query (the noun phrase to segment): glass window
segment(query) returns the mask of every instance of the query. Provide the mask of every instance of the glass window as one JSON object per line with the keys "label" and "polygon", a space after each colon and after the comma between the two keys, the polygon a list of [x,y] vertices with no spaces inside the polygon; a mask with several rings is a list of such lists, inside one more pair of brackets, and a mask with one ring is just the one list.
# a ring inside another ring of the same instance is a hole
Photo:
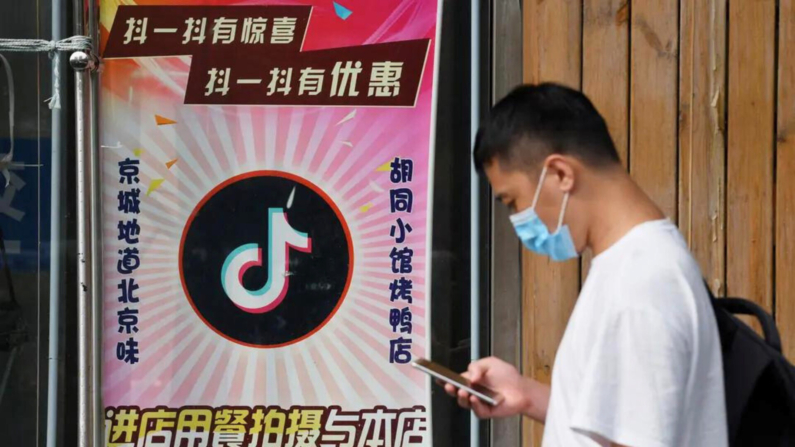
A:
{"label": "glass window", "polygon": [[[470,357],[470,219],[470,110],[469,43],[470,39],[469,2],[446,0],[443,5],[442,32],[440,54],[437,111],[434,186],[432,284],[432,354],[433,360],[456,371],[466,370]],[[446,395],[441,387],[433,386],[432,391],[433,427],[433,445],[440,447],[469,445],[469,412],[458,407],[455,400]]]}
{"label": "glass window", "polygon": [[[0,239],[1,243],[0,274],[0,431],[3,445],[38,446],[46,444],[49,348],[50,294],[53,283],[60,298],[59,331],[55,338],[60,346],[60,357],[55,359],[59,382],[57,400],[63,408],[75,408],[74,389],[76,341],[74,337],[76,316],[75,311],[74,200],[69,192],[74,190],[74,163],[69,163],[65,148],[72,146],[70,111],[74,104],[68,94],[71,85],[70,70],[66,71],[61,81],[63,88],[60,102],[63,118],[62,148],[59,152],[63,162],[54,165],[52,161],[52,113],[46,101],[52,94],[51,61],[47,54],[3,52],[10,65],[13,76],[13,92],[15,115],[13,134],[13,157],[9,155],[12,145],[12,134],[9,124],[9,102],[12,97],[5,70],[0,69],[0,156],[4,168],[8,168],[8,177],[0,176]],[[51,39],[51,2],[39,0],[0,3],[0,38]],[[76,423],[75,411],[60,411],[56,439],[74,439]],[[59,210],[56,219],[61,236],[52,241],[51,214],[53,168],[62,182],[55,188],[62,195],[55,200]],[[50,278],[52,253],[58,254],[61,274]],[[71,30],[64,17],[64,30]]]}

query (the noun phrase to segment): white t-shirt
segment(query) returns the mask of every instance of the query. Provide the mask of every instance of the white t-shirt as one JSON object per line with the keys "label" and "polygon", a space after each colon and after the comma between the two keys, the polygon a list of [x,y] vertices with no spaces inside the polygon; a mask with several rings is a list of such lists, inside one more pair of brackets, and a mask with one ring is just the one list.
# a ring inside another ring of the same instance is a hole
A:
{"label": "white t-shirt", "polygon": [[609,446],[611,442],[632,447],[698,447],[727,446],[727,429],[720,341],[714,316],[699,268],[675,225],[668,220],[657,220],[638,225],[594,260],[561,342],[554,364],[551,393],[543,441],[545,447]]}

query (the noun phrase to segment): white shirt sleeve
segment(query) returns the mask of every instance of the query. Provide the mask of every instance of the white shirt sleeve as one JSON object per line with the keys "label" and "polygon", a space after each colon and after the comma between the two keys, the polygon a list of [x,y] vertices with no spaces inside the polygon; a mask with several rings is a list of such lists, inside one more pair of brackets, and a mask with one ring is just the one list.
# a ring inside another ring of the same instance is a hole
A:
{"label": "white shirt sleeve", "polygon": [[582,373],[584,380],[571,422],[571,429],[598,442],[608,441],[631,447],[679,447],[677,436],[681,431],[685,395],[691,360],[689,344],[670,315],[665,315],[655,308],[626,307],[615,311],[608,320],[612,322],[601,330],[588,353],[585,369]]}

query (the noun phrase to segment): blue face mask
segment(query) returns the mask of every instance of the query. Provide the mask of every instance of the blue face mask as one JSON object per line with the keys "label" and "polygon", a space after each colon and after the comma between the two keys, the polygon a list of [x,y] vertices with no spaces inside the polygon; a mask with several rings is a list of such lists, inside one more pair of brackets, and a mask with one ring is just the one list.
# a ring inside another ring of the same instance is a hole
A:
{"label": "blue face mask", "polygon": [[510,216],[510,219],[519,238],[528,249],[538,254],[547,256],[556,261],[563,261],[578,257],[578,253],[576,249],[568,227],[562,224],[569,196],[568,192],[564,195],[556,231],[550,234],[549,230],[536,213],[535,208],[537,204],[547,170],[544,166],[532,204],[529,208]]}

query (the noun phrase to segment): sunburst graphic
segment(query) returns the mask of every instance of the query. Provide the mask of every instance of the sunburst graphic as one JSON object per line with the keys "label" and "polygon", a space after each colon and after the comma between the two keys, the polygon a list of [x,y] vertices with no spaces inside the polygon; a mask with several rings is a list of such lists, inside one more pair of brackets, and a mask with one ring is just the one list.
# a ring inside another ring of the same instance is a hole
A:
{"label": "sunburst graphic", "polygon": [[[106,406],[135,404],[141,407],[197,405],[339,405],[350,410],[382,405],[392,408],[410,407],[425,402],[429,394],[425,377],[408,366],[389,363],[390,340],[403,336],[412,340],[412,356],[421,357],[428,353],[427,255],[428,179],[431,89],[422,90],[415,109],[223,107],[182,106],[189,58],[166,58],[135,61],[108,61],[102,94],[103,140],[122,144],[103,149],[105,329],[104,396]],[[205,325],[190,306],[181,285],[178,262],[180,242],[186,221],[200,200],[217,185],[236,175],[259,170],[277,170],[300,176],[322,189],[339,209],[350,229],[355,260],[351,285],[340,309],[324,327],[307,339],[284,348],[260,349],[238,345],[219,336]],[[138,285],[140,361],[132,366],[116,358],[116,344],[130,336],[118,333],[118,311],[127,306],[118,301],[120,279],[133,277]],[[414,227],[402,245],[414,250],[412,266],[413,302],[390,302],[389,283],[399,275],[392,274],[390,252],[397,245],[389,230],[399,216]],[[378,168],[397,157],[414,159],[413,181],[409,183],[414,199],[412,213],[392,214],[390,207],[390,174]],[[119,183],[119,162],[127,158],[140,159],[141,214],[127,217],[116,210],[118,192],[127,187]],[[142,229],[138,246],[142,266],[131,275],[117,274],[118,250],[128,246],[117,238],[119,221],[134,217]],[[413,314],[411,334],[394,333],[389,321],[389,309],[409,307]],[[176,124],[157,126],[154,115],[169,117]],[[158,181],[158,188],[146,196],[146,186]],[[143,148],[139,158],[126,148]]]}

